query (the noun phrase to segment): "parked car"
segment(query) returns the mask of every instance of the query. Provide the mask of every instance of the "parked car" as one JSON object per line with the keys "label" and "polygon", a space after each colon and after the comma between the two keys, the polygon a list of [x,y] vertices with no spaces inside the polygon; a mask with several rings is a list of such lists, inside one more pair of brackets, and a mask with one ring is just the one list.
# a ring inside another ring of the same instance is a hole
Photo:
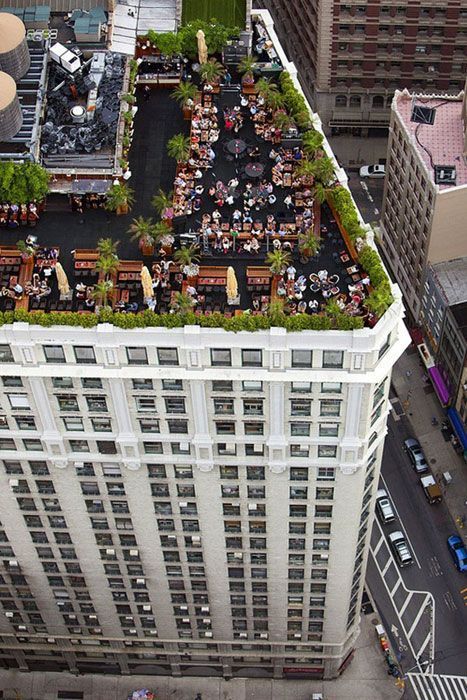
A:
{"label": "parked car", "polygon": [[401,531],[397,531],[389,534],[389,543],[397,562],[400,567],[404,567],[413,564],[413,559],[410,551],[405,537]]}
{"label": "parked car", "polygon": [[456,567],[460,572],[467,572],[467,549],[459,535],[455,534],[447,537],[447,545]]}
{"label": "parked car", "polygon": [[440,503],[442,500],[442,493],[440,488],[432,474],[430,474],[420,478],[420,483],[423,489],[425,495],[429,503],[432,504]]}
{"label": "parked car", "polygon": [[376,496],[376,510],[379,520],[384,524],[388,523],[395,520],[395,516],[393,508],[387,493],[385,489],[378,489]]}
{"label": "parked car", "polygon": [[425,456],[421,447],[418,441],[413,438],[409,438],[404,441],[404,445],[410,459],[415,470],[419,475],[428,471],[428,465],[426,461]]}
{"label": "parked car", "polygon": [[359,171],[360,178],[385,178],[385,165],[374,164],[376,165],[372,165],[362,166]]}

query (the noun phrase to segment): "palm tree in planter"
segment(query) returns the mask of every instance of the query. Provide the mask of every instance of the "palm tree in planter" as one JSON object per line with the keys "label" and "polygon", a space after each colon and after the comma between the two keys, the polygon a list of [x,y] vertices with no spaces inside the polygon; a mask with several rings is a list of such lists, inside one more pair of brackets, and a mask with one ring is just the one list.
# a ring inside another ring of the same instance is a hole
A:
{"label": "palm tree in planter", "polygon": [[314,199],[321,205],[325,202],[330,191],[330,189],[326,187],[322,182],[316,181],[313,186],[312,190]]}
{"label": "palm tree in planter", "polygon": [[25,262],[31,258],[34,254],[34,248],[26,243],[24,240],[18,240],[16,244],[18,249],[21,254],[21,259]]}
{"label": "palm tree in planter", "polygon": [[149,256],[153,255],[156,241],[155,230],[155,225],[152,219],[140,216],[134,219],[128,230],[128,233],[132,234],[131,240],[137,240],[138,244],[143,256]]}
{"label": "palm tree in planter", "polygon": [[185,293],[181,292],[175,292],[172,299],[171,304],[171,309],[181,314],[187,314],[193,310],[194,302],[193,298],[189,295]]}
{"label": "palm tree in planter", "polygon": [[111,280],[104,280],[95,284],[92,293],[92,298],[98,303],[96,304],[103,307],[107,306],[108,300],[112,298],[114,290],[113,283]]}
{"label": "palm tree in planter", "polygon": [[116,184],[113,184],[109,189],[106,195],[106,209],[117,213],[118,215],[123,214],[127,214],[134,202],[134,192],[126,183],[120,183]]}
{"label": "palm tree in planter", "polygon": [[202,64],[199,70],[199,74],[205,84],[218,85],[220,81],[221,76],[223,76],[226,70],[222,64],[214,58],[210,58],[207,62]]}
{"label": "palm tree in planter", "polygon": [[274,126],[279,129],[284,133],[289,131],[293,127],[296,125],[292,117],[283,110],[280,110],[275,113],[273,120]]}
{"label": "palm tree in planter", "polygon": [[288,251],[280,250],[275,250],[267,253],[266,259],[266,263],[268,264],[273,275],[278,276],[282,275],[285,269],[288,267],[292,260],[292,256]]}
{"label": "palm tree in planter", "polygon": [[242,85],[245,86],[254,85],[255,81],[254,76],[254,69],[258,61],[258,57],[251,55],[247,55],[243,57],[238,66],[238,71],[242,76]]}
{"label": "palm tree in planter", "polygon": [[378,319],[382,316],[390,305],[392,301],[392,296],[389,284],[382,284],[375,288],[369,295],[365,301],[365,305]]}
{"label": "palm tree in planter", "polygon": [[96,262],[96,270],[104,275],[104,281],[108,281],[111,276],[116,274],[118,270],[119,264],[119,260],[116,255],[106,256],[101,255]]}
{"label": "palm tree in planter", "polygon": [[160,221],[154,225],[153,233],[154,237],[156,243],[159,244],[166,254],[171,255],[174,241],[173,230],[171,226],[164,221]]}
{"label": "palm tree in planter", "polygon": [[269,79],[261,78],[256,85],[256,91],[264,100],[267,106],[273,110],[277,110],[284,105],[284,98],[277,85]]}
{"label": "palm tree in planter", "polygon": [[97,249],[100,257],[108,257],[117,256],[117,249],[120,241],[115,241],[110,238],[99,238],[97,245]]}
{"label": "palm tree in planter", "polygon": [[300,261],[302,264],[306,264],[310,258],[314,257],[320,251],[320,241],[315,235],[311,226],[305,233],[299,235],[298,242],[298,246],[300,254]]}
{"label": "palm tree in planter", "polygon": [[190,246],[184,246],[177,250],[174,255],[174,259],[179,265],[181,270],[192,283],[197,277],[199,272],[200,250],[199,246],[195,244],[191,244]]}
{"label": "palm tree in planter", "polygon": [[314,181],[315,174],[315,170],[313,166],[313,162],[306,159],[302,159],[299,163],[295,171],[297,175],[305,180],[310,181]]}
{"label": "palm tree in planter", "polygon": [[326,156],[322,156],[324,157],[316,158],[312,163],[312,168],[314,177],[321,182],[325,186],[330,184],[335,178],[334,166],[332,160]]}
{"label": "palm tree in planter", "polygon": [[169,156],[173,158],[178,162],[186,163],[188,161],[190,153],[190,138],[181,133],[180,133],[173,136],[167,143],[167,151]]}
{"label": "palm tree in planter", "polygon": [[173,191],[166,193],[160,187],[158,191],[152,198],[151,203],[154,208],[159,216],[170,226],[173,218]]}
{"label": "palm tree in planter", "polygon": [[320,132],[316,130],[310,130],[303,135],[302,146],[305,154],[311,158],[314,158],[322,146],[324,138]]}
{"label": "palm tree in planter", "polygon": [[181,82],[179,86],[173,90],[172,97],[179,103],[183,110],[184,119],[190,119],[194,102],[198,92],[197,86],[189,81]]}

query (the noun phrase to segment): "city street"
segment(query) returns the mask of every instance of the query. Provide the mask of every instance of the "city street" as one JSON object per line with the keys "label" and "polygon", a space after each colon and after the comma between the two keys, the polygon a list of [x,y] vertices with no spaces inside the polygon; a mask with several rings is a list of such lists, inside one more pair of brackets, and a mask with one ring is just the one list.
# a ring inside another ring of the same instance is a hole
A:
{"label": "city street", "polygon": [[358,208],[365,222],[379,222],[381,214],[384,186],[385,179],[360,178],[358,171],[348,172],[348,184]]}
{"label": "city street", "polygon": [[[392,413],[388,422],[388,434],[384,453],[380,486],[388,491],[396,512],[396,521],[382,527],[377,520],[373,529],[367,577],[367,583],[376,602],[387,630],[391,636],[395,650],[399,655],[402,669],[406,671],[421,662],[422,670],[441,674],[462,675],[467,667],[467,648],[465,643],[467,624],[467,578],[455,569],[446,546],[446,538],[456,530],[453,520],[444,503],[429,505],[419,484],[419,478],[415,473],[403,448],[403,440],[412,434],[407,418]],[[405,533],[415,561],[411,566],[401,569],[395,563],[386,542],[388,533],[399,529]],[[440,695],[449,699],[453,695]]]}

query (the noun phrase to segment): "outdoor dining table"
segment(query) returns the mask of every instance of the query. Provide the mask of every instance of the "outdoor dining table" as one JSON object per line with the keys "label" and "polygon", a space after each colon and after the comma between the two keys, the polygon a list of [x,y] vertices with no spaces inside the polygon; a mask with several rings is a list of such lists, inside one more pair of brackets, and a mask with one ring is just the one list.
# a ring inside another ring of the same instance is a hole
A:
{"label": "outdoor dining table", "polygon": [[245,173],[248,177],[253,178],[258,178],[262,176],[264,171],[264,166],[260,163],[248,163],[245,167]]}
{"label": "outdoor dining table", "polygon": [[241,139],[232,139],[227,143],[226,147],[229,153],[237,157],[246,151],[247,145],[245,141]]}

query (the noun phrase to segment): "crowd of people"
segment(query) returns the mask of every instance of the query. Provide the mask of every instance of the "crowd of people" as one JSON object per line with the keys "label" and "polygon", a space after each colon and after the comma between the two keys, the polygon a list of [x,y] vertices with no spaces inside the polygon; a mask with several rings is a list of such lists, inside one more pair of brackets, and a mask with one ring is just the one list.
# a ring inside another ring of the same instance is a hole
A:
{"label": "crowd of people", "polygon": [[35,227],[39,219],[38,208],[36,202],[30,202],[29,204],[3,203],[0,207],[0,227],[15,229],[24,226]]}

